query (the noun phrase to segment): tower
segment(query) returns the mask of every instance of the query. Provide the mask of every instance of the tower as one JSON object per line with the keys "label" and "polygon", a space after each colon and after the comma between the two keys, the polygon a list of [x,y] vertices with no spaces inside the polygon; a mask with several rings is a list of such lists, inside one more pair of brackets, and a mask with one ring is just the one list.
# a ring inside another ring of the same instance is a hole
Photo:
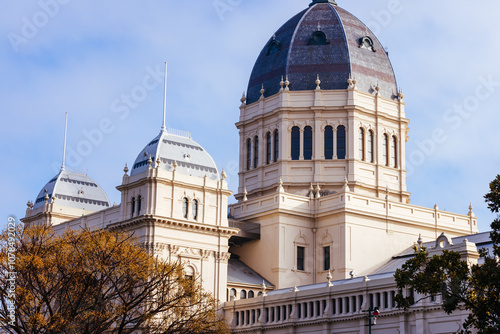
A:
{"label": "tower", "polygon": [[329,270],[335,279],[347,278],[352,270],[362,275],[379,266],[419,236],[434,238],[440,232],[456,235],[477,231],[472,219],[467,216],[445,214],[436,209],[427,209],[408,205],[410,194],[406,188],[405,151],[409,121],[406,117],[402,91],[398,89],[394,72],[386,52],[376,37],[362,22],[330,0],[316,1],[292,18],[273,34],[260,53],[251,74],[246,95],[241,99],[240,118],[236,125],[240,132],[240,164],[238,202],[230,207],[231,216],[243,222],[252,222],[261,224],[261,238],[231,250],[279,288],[324,281]]}

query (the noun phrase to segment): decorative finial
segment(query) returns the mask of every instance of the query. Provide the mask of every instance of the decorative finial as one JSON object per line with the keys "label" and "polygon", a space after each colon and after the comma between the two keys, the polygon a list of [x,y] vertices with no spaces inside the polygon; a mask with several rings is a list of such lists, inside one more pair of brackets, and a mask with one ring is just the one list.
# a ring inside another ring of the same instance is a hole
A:
{"label": "decorative finial", "polygon": [[48,202],[49,198],[48,194],[45,194],[45,198],[44,196],[45,202]]}
{"label": "decorative finial", "polygon": [[149,155],[149,157],[147,161],[149,167],[151,167],[151,165],[153,161],[151,155]]}
{"label": "decorative finial", "polygon": [[274,33],[272,37],[273,40],[276,40],[276,33]]}
{"label": "decorative finial", "polygon": [[379,95],[379,93],[381,89],[381,88],[379,84],[379,82],[377,82],[377,84],[375,88],[376,92],[376,95]]}
{"label": "decorative finial", "polygon": [[299,292],[299,288],[298,290],[297,286],[293,286],[295,287],[291,290],[294,292]]}
{"label": "decorative finial", "polygon": [[126,162],[124,169],[123,170],[125,174],[126,176],[129,171],[129,169]]}
{"label": "decorative finial", "polygon": [[400,89],[398,93],[398,98],[401,100],[403,100],[404,96],[403,91],[400,87]]}
{"label": "decorative finial", "polygon": [[283,183],[282,179],[280,177],[278,184],[277,192],[284,192]]}
{"label": "decorative finial", "polygon": [[313,199],[314,197],[314,187],[312,183],[311,184],[309,190],[309,195],[310,199]]}
{"label": "decorative finial", "polygon": [[437,204],[435,204],[434,209],[434,210],[438,210],[439,208]]}
{"label": "decorative finial", "polygon": [[320,87],[321,81],[319,77],[319,74],[317,74],[317,78],[315,82],[316,84],[316,90],[320,90],[322,88]]}
{"label": "decorative finial", "polygon": [[420,233],[419,236],[419,237],[417,241],[419,251],[422,247],[423,241]]}
{"label": "decorative finial", "polygon": [[222,180],[225,180],[227,177],[227,173],[226,175],[225,169],[223,169],[221,174]]}
{"label": "decorative finial", "polygon": [[167,62],[165,62],[165,68],[164,87],[164,96],[163,115],[163,121],[161,129],[161,132],[165,132],[166,130],[166,103],[167,85]]}
{"label": "decorative finial", "polygon": [[280,86],[280,88],[281,86],[280,91],[283,91],[284,90],[284,86],[285,84],[283,76],[281,76]]}
{"label": "decorative finial", "polygon": [[246,96],[245,92],[243,92],[242,97],[240,100],[242,104],[242,106],[244,106],[247,99]]}
{"label": "decorative finial", "polygon": [[159,156],[156,161],[156,168],[159,168],[161,163],[161,160]]}
{"label": "decorative finial", "polygon": [[248,193],[246,187],[244,189],[243,196],[244,194],[243,201],[244,202],[245,202],[249,199],[247,197]]}
{"label": "decorative finial", "polygon": [[316,191],[315,198],[320,198],[321,196],[320,192],[321,190],[320,186],[318,183],[315,190]]}
{"label": "decorative finial", "polygon": [[321,31],[321,25],[319,21],[318,20],[317,31]]}
{"label": "decorative finial", "polygon": [[327,3],[332,5],[337,6],[337,2],[336,4],[335,0],[315,0],[308,6],[312,6],[319,3]]}
{"label": "decorative finial", "polygon": [[266,296],[267,295],[266,292],[267,287],[264,280],[263,281],[261,287],[262,292],[262,296]]}
{"label": "decorative finial", "polygon": [[349,74],[349,77],[347,81],[348,85],[349,88],[353,88],[354,87],[353,82],[353,80],[351,74]]}
{"label": "decorative finial", "polygon": [[326,278],[327,278],[328,283],[327,284],[328,287],[334,286],[333,285],[331,282],[331,281],[333,278],[332,273],[331,275],[331,271],[329,271]]}
{"label": "decorative finial", "polygon": [[263,83],[260,91],[261,95],[261,97],[259,98],[263,99],[264,98],[265,88],[264,90],[264,85]]}
{"label": "decorative finial", "polygon": [[344,180],[344,186],[343,188],[344,192],[350,192],[350,189],[348,183],[347,176]]}
{"label": "decorative finial", "polygon": [[474,215],[472,203],[470,203],[469,210],[468,216],[469,215],[471,217],[475,217],[475,213]]}
{"label": "decorative finial", "polygon": [[290,83],[288,76],[289,75],[286,75],[285,80],[285,91],[289,91],[289,87]]}
{"label": "decorative finial", "polygon": [[175,160],[173,164],[174,170],[175,172],[178,166],[177,160],[176,162]]}

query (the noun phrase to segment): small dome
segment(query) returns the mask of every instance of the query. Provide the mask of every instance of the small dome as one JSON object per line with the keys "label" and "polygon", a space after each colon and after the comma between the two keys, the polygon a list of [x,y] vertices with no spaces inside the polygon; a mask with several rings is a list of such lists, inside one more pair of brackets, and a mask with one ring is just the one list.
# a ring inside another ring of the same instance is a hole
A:
{"label": "small dome", "polygon": [[379,84],[381,97],[392,99],[397,95],[397,86],[393,69],[386,52],[376,37],[367,26],[351,14],[336,5],[335,1],[329,0],[314,0],[308,9],[301,12],[284,24],[271,38],[264,47],[257,60],[252,72],[248,87],[247,98],[247,105],[256,102],[260,97],[263,84],[265,89],[264,97],[271,96],[279,92],[281,78],[287,76],[290,83],[289,87],[290,91],[315,90],[317,74],[321,81],[321,89],[328,90],[347,89],[348,85],[347,80],[351,77],[357,80],[357,87],[360,92],[375,93],[374,88]]}
{"label": "small dome", "polygon": [[175,135],[172,130],[162,132],[147,145],[139,154],[135,162],[131,172],[131,176],[141,173],[147,170],[148,166],[148,160],[151,157],[153,167],[159,157],[161,159],[160,168],[172,171],[174,162],[178,163],[176,171],[182,174],[203,178],[206,174],[209,179],[217,180],[219,176],[217,167],[211,156],[197,143],[186,133],[182,134],[179,130]]}
{"label": "small dome", "polygon": [[62,169],[60,173],[48,182],[38,195],[33,208],[36,209],[44,206],[46,196],[51,199],[55,197],[57,205],[93,212],[102,210],[110,206],[108,198],[103,189],[93,180],[87,175],[70,172]]}

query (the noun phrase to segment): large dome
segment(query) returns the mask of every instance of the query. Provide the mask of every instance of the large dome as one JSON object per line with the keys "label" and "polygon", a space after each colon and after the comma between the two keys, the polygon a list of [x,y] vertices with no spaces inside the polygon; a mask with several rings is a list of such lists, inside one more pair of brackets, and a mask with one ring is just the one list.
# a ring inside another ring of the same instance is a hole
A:
{"label": "large dome", "polygon": [[161,162],[161,168],[172,171],[175,161],[177,164],[177,172],[184,174],[198,177],[202,177],[206,176],[211,179],[217,180],[219,176],[217,167],[211,156],[197,143],[191,138],[189,134],[178,131],[168,130],[170,131],[163,131],[146,146],[137,157],[131,172],[131,176],[141,173],[147,170],[148,166],[148,161],[150,156],[153,164],[159,157]]}
{"label": "large dome", "polygon": [[46,199],[56,198],[56,204],[67,207],[85,210],[92,212],[102,210],[110,206],[108,198],[103,189],[93,180],[87,175],[78,173],[70,172],[64,169],[46,184],[37,197],[33,208],[36,209],[44,206]]}
{"label": "large dome", "polygon": [[359,91],[373,93],[379,84],[381,97],[393,99],[397,94],[397,86],[393,69],[386,52],[374,34],[370,31],[368,27],[350,13],[337,6],[334,0],[314,0],[309,8],[299,13],[282,26],[269,40],[261,52],[252,71],[247,93],[247,105],[260,99],[262,84],[265,90],[264,97],[271,96],[279,92],[281,78],[288,76],[290,91],[312,90],[316,88],[315,80],[319,74],[321,82],[321,88],[327,90],[346,89],[348,85],[347,80],[351,77],[357,80],[357,87]]}

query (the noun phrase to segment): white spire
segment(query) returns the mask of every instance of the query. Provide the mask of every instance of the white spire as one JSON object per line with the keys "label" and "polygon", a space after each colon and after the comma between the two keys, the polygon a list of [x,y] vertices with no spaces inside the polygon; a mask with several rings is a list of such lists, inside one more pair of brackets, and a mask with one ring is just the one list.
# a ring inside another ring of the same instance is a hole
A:
{"label": "white spire", "polygon": [[65,120],[65,127],[64,138],[63,155],[61,170],[65,170],[66,151],[67,133],[67,128],[68,114],[66,111]]}
{"label": "white spire", "polygon": [[163,132],[167,131],[166,130],[166,103],[167,85],[167,62],[165,62],[165,69],[164,88],[164,96],[163,115],[163,122],[161,130]]}

